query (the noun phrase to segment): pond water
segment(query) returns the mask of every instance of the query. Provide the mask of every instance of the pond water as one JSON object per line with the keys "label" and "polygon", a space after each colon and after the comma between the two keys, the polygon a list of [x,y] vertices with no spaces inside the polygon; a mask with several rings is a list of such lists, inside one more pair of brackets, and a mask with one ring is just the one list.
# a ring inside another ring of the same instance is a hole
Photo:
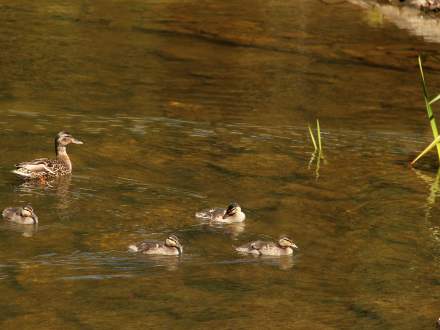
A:
{"label": "pond water", "polygon": [[[162,1],[19,1],[5,0],[0,6],[0,192],[1,208],[31,202],[41,221],[38,228],[0,225],[0,328],[5,329],[217,328],[234,329],[432,329],[440,313],[440,228],[438,196],[440,177],[433,168],[434,158],[423,160],[421,168],[412,170],[407,163],[432,140],[421,94],[416,54],[425,53],[426,79],[431,90],[440,92],[440,46],[398,27],[375,12],[346,2],[309,0]],[[86,144],[68,147],[73,164],[73,175],[47,185],[23,185],[10,171],[16,162],[53,156],[53,138],[59,130],[67,130]],[[256,239],[276,239],[283,234],[290,235],[301,250],[292,258],[270,259],[236,255],[232,247]],[[127,245],[145,239],[162,239],[172,232],[182,240],[185,254],[180,258],[152,258],[127,253]],[[239,202],[248,216],[244,226],[211,226],[194,219],[195,212],[206,207],[227,205],[231,201]],[[320,119],[325,159],[317,166],[307,126]]]}

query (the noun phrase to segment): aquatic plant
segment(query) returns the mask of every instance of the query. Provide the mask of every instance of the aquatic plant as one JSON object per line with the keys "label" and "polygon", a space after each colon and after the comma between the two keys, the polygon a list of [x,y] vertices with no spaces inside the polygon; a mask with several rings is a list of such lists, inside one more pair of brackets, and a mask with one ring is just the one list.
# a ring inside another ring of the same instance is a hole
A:
{"label": "aquatic plant", "polygon": [[[308,127],[311,139],[312,142],[314,147],[314,151],[309,162],[308,168],[310,169],[315,159],[317,160],[316,163],[316,167],[315,171],[316,181],[319,177],[319,175],[320,163],[321,159],[325,161],[325,160],[322,147],[322,141],[319,121],[317,118],[316,129],[316,133],[317,137],[316,140],[311,127],[309,123]],[[318,142],[315,141],[317,140]]]}
{"label": "aquatic plant", "polygon": [[437,125],[435,119],[432,109],[432,104],[440,100],[440,94],[430,100],[429,98],[423,70],[421,58],[419,55],[418,60],[421,77],[422,88],[428,117],[434,137],[434,141],[419,154],[411,163],[411,165],[415,164],[417,161],[427,153],[435,146],[437,147],[437,152],[440,164],[440,144],[437,143],[440,141]]}
{"label": "aquatic plant", "polygon": [[308,127],[309,131],[314,148],[314,153],[318,152],[320,157],[323,159],[324,158],[322,150],[322,143],[320,127],[319,121],[317,118],[316,123],[317,121],[316,127],[318,144],[317,144],[311,127],[309,123]]}
{"label": "aquatic plant", "polygon": [[310,124],[309,123],[308,127],[310,135],[314,148],[314,152],[316,152],[318,148],[317,149],[317,145],[312,131]]}

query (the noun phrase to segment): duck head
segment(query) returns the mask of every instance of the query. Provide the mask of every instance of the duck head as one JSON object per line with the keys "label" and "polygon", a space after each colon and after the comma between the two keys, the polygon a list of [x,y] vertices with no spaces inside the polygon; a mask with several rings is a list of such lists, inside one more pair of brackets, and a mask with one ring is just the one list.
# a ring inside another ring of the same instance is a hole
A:
{"label": "duck head", "polygon": [[233,216],[237,213],[240,213],[241,211],[241,207],[236,203],[231,203],[226,210],[225,214],[223,215],[223,219],[226,219],[228,217]]}
{"label": "duck head", "polygon": [[21,212],[21,216],[24,218],[29,218],[33,219],[34,223],[37,224],[38,222],[38,218],[33,209],[30,205],[26,205],[26,206],[22,208]]}
{"label": "duck head", "polygon": [[179,240],[175,235],[170,235],[165,241],[165,245],[169,247],[175,247],[178,251],[180,255],[182,254],[183,250],[183,248]]}
{"label": "duck head", "polygon": [[283,236],[279,239],[278,243],[281,248],[286,248],[290,247],[296,249],[298,249],[298,246],[296,244],[295,245],[291,239],[285,236]]}
{"label": "duck head", "polygon": [[73,137],[70,133],[64,131],[60,131],[55,138],[55,146],[56,154],[64,152],[67,145],[72,144],[70,143],[77,144],[83,144],[83,142]]}
{"label": "duck head", "polygon": [[73,137],[70,133],[63,131],[62,131],[58,133],[55,139],[55,144],[58,146],[64,146],[64,147],[71,143],[78,144],[83,144],[83,142]]}

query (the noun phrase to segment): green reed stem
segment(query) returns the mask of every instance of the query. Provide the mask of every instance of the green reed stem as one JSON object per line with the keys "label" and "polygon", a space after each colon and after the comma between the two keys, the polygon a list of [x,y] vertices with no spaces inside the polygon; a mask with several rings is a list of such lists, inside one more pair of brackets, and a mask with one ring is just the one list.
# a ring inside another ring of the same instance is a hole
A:
{"label": "green reed stem", "polygon": [[438,136],[435,140],[423,150],[410,164],[412,165],[416,163],[419,159],[425,155],[432,149],[436,146],[439,147],[438,142],[440,142],[440,136]]}
{"label": "green reed stem", "polygon": [[318,149],[317,146],[312,130],[310,126],[310,124],[308,127],[312,142],[314,146],[315,152]]}
{"label": "green reed stem", "polygon": [[437,147],[437,152],[440,164],[440,145],[436,142],[439,142],[438,137],[439,135],[437,126],[431,105],[432,104],[440,99],[440,95],[437,96],[430,101],[429,98],[423,70],[421,58],[419,55],[418,60],[421,77],[421,80],[426,109],[427,111],[428,118],[430,122],[431,127],[434,138],[434,141],[421,153],[411,162],[411,166],[419,159],[435,146]]}
{"label": "green reed stem", "polygon": [[318,144],[319,151],[320,153],[322,152],[322,148],[321,133],[320,128],[319,121],[317,118],[317,128]]}
{"label": "green reed stem", "polygon": [[431,105],[439,100],[440,100],[440,94],[438,95],[433,99],[429,102],[429,105]]}

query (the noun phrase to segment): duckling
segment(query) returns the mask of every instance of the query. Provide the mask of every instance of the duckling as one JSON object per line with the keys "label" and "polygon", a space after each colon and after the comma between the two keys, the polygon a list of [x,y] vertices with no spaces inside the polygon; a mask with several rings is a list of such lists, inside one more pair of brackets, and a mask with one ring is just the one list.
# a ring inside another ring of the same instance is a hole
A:
{"label": "duckling", "polygon": [[139,243],[135,245],[130,245],[128,248],[130,252],[140,252],[144,254],[155,255],[181,255],[183,251],[183,248],[177,237],[171,234],[164,242],[156,241],[144,241]]}
{"label": "duckling", "polygon": [[49,177],[56,177],[71,173],[72,169],[72,164],[66,150],[67,145],[71,143],[78,144],[83,144],[83,142],[74,138],[72,135],[64,131],[59,132],[55,138],[55,145],[56,159],[39,158],[28,162],[23,162],[15,165],[16,169],[11,171],[24,179],[39,179],[42,181]]}
{"label": "duckling", "polygon": [[256,255],[268,255],[272,256],[293,255],[293,249],[298,249],[298,247],[294,244],[292,240],[287,237],[283,236],[276,242],[254,241],[236,248],[236,251],[243,253],[248,253]]}
{"label": "duckling", "polygon": [[231,203],[226,209],[222,208],[215,208],[203,210],[196,213],[195,216],[198,218],[215,222],[224,223],[232,223],[243,222],[246,217],[244,212],[242,212],[241,207],[236,203]]}
{"label": "duckling", "polygon": [[21,224],[38,224],[38,218],[34,212],[33,208],[29,205],[24,206],[26,207],[9,207],[4,209],[2,213],[3,218],[7,221],[16,223]]}

